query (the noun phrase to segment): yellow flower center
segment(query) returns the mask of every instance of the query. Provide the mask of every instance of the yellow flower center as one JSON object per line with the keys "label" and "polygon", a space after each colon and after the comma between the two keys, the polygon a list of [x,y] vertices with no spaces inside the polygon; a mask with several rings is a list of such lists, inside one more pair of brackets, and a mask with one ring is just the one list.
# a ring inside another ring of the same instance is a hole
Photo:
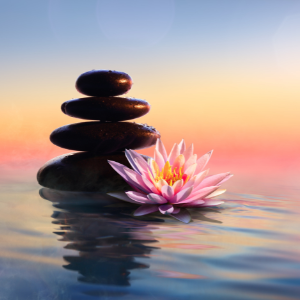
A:
{"label": "yellow flower center", "polygon": [[170,161],[167,161],[161,171],[159,169],[156,163],[154,163],[155,172],[156,174],[155,181],[157,182],[161,180],[161,179],[165,180],[168,184],[168,185],[172,186],[176,181],[183,179],[183,180],[185,184],[188,179],[188,176],[184,174],[183,173],[183,166],[179,168],[175,167],[172,171],[172,167],[169,162]]}

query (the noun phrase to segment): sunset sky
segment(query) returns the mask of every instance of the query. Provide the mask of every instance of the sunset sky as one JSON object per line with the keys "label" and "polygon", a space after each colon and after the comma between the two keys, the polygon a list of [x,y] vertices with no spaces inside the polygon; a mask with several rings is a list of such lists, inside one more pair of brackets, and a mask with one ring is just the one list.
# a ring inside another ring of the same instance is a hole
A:
{"label": "sunset sky", "polygon": [[[84,97],[75,90],[75,81],[80,74],[92,69],[108,69],[124,71],[132,77],[134,84],[127,96],[145,99],[153,106],[148,115],[134,121],[151,125],[158,129],[168,150],[177,142],[184,138],[188,144],[193,142],[197,153],[202,154],[214,148],[214,158],[211,163],[213,168],[253,174],[297,174],[300,166],[299,152],[300,148],[300,2],[295,0],[212,0],[208,1],[194,0],[97,0],[33,0],[29,1],[13,0],[0,0],[1,72],[0,169],[29,169],[36,170],[49,159],[70,151],[53,146],[49,140],[50,133],[59,126],[82,121],[64,115],[60,109],[61,103],[72,98]],[[139,151],[151,155],[154,148]]]}

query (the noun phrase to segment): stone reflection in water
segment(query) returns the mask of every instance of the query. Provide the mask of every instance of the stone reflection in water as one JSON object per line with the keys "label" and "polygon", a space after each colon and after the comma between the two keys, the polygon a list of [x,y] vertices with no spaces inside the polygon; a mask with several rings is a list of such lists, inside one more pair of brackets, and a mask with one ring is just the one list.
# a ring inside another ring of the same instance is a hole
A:
{"label": "stone reflection in water", "polygon": [[82,282],[106,285],[113,285],[126,286],[130,285],[130,270],[148,268],[149,264],[139,263],[136,258],[141,257],[148,257],[152,250],[158,249],[147,244],[158,242],[151,237],[151,227],[161,220],[150,217],[139,220],[131,217],[131,213],[136,208],[131,205],[124,203],[103,194],[75,192],[64,192],[46,188],[41,188],[40,193],[41,197],[52,202],[54,207],[62,209],[53,212],[53,224],[58,224],[60,231],[54,232],[61,237],[60,241],[69,242],[64,248],[79,251],[78,255],[69,255],[63,257],[67,264],[62,266],[68,270],[77,271],[80,275],[77,279]]}

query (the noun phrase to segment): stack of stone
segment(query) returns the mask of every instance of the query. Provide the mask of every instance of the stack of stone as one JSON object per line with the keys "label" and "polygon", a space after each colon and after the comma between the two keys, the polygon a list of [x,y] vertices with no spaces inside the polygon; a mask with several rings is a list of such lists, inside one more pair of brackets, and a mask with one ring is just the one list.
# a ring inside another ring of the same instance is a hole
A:
{"label": "stack of stone", "polygon": [[151,108],[147,101],[133,98],[115,97],[126,93],[132,87],[132,81],[129,75],[122,72],[103,70],[94,70],[80,75],[76,82],[76,87],[79,92],[90,97],[75,99],[64,102],[61,108],[64,113],[72,117],[96,121],[82,122],[63,126],[53,131],[50,136],[51,142],[60,147],[83,152],[70,153],[54,158],[41,167],[37,175],[38,182],[43,186],[59,190],[72,191],[86,191],[99,192],[122,191],[130,188],[124,180],[112,169],[107,160],[115,161],[130,167],[124,153],[125,149],[140,149],[153,146],[161,135],[154,128],[146,125],[120,121],[129,120],[146,115]]}

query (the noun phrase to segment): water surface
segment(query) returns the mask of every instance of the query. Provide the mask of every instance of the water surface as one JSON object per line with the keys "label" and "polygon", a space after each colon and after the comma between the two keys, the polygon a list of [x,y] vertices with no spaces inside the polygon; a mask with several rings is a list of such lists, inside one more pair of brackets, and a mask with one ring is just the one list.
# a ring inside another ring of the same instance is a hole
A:
{"label": "water surface", "polygon": [[282,193],[276,192],[276,185],[262,195],[256,194],[226,193],[224,197],[226,203],[217,208],[197,209],[191,210],[194,221],[187,225],[158,213],[142,217],[133,217],[132,213],[137,206],[117,201],[110,201],[96,194],[59,192],[54,190],[42,189],[35,184],[23,183],[4,183],[1,187],[0,213],[1,217],[0,234],[1,239],[0,260],[0,299],[31,299],[170,299],[222,299],[243,300],[258,299],[291,300],[300,298],[300,225],[298,191],[295,187],[287,187]]}

